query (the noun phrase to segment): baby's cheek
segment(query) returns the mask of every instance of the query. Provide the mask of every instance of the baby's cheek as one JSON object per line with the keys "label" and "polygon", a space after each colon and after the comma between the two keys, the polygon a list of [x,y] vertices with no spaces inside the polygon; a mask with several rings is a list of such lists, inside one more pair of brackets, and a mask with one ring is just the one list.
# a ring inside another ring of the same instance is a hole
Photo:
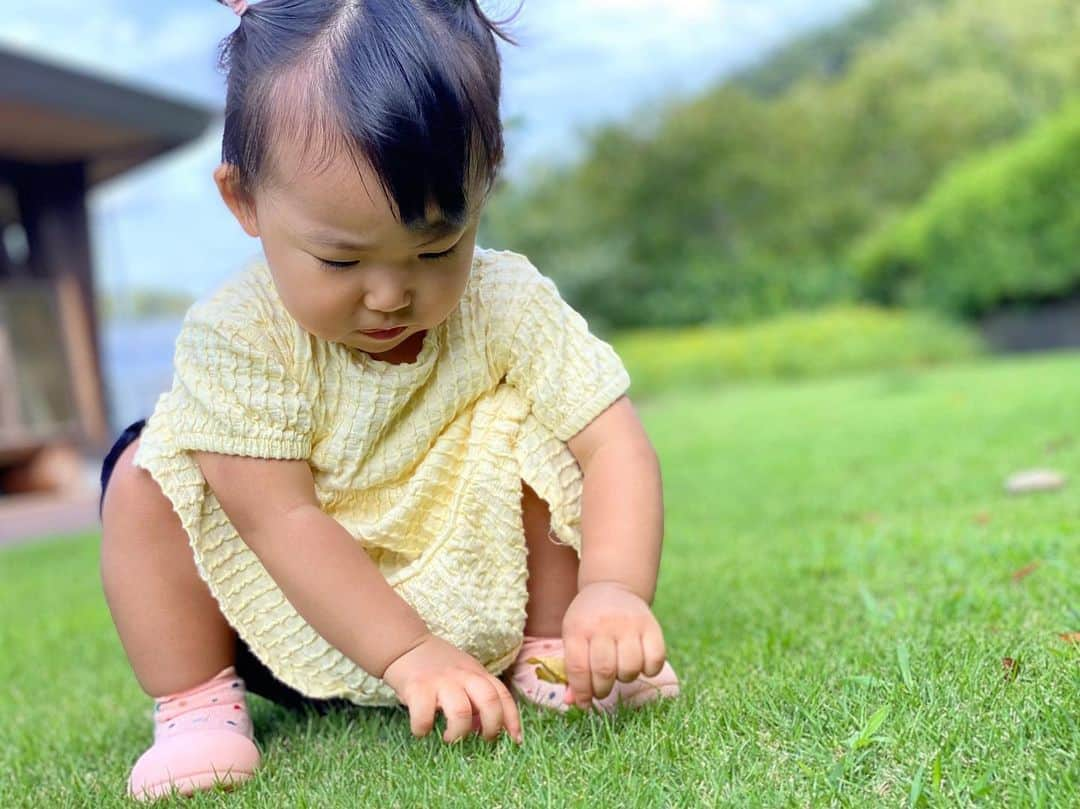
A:
{"label": "baby's cheek", "polygon": [[314,283],[305,288],[283,290],[279,286],[279,294],[286,309],[296,322],[307,331],[317,337],[328,340],[337,340],[354,329],[349,324],[347,301],[341,296],[328,295]]}
{"label": "baby's cheek", "polygon": [[448,272],[438,279],[438,285],[435,295],[437,299],[437,308],[442,320],[449,316],[457,306],[463,296],[469,276],[470,265],[466,264],[465,268],[459,268],[455,271]]}

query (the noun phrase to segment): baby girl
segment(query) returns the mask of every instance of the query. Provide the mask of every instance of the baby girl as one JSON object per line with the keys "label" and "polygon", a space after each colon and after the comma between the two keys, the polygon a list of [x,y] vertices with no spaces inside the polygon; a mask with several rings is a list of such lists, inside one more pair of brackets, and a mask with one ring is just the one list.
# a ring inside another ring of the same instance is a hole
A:
{"label": "baby girl", "polygon": [[472,0],[267,0],[253,6],[231,2],[241,21],[221,50],[229,80],[222,160],[213,177],[227,208],[265,255],[189,311],[176,343],[174,383],[147,420],[124,431],[104,467],[102,577],[109,608],[138,683],[154,700],[154,743],[135,764],[128,790],[142,800],[240,782],[254,775],[260,760],[245,699],[246,687],[287,704],[405,705],[414,735],[426,735],[442,712],[447,743],[471,734],[523,740],[516,698],[550,709],[612,709],[679,693],[659,625],[651,611],[660,556],[663,512],[658,459],[626,394],[630,379],[618,357],[560,297],[555,286],[520,255],[476,247],[477,226],[503,156],[497,28]]}

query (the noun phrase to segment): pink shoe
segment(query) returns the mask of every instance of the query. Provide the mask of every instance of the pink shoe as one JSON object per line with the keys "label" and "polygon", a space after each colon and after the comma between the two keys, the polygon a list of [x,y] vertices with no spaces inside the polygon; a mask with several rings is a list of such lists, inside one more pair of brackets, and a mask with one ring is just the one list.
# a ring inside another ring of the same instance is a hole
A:
{"label": "pink shoe", "polygon": [[[570,706],[564,701],[568,686],[565,675],[564,647],[561,639],[526,636],[518,656],[505,673],[512,691],[538,706],[562,712],[568,711]],[[665,662],[661,672],[651,677],[644,675],[629,683],[616,681],[610,694],[602,699],[593,698],[593,705],[598,711],[614,714],[620,705],[635,708],[658,699],[677,697],[680,692],[678,678],[669,663]]]}
{"label": "pink shoe", "polygon": [[260,754],[253,740],[253,729],[247,710],[243,680],[237,677],[234,667],[230,666],[205,683],[188,690],[156,700],[154,714],[155,727],[154,743],[136,762],[128,783],[128,794],[139,800],[147,801],[170,795],[174,788],[184,796],[219,785],[234,786],[252,777],[260,762]]}

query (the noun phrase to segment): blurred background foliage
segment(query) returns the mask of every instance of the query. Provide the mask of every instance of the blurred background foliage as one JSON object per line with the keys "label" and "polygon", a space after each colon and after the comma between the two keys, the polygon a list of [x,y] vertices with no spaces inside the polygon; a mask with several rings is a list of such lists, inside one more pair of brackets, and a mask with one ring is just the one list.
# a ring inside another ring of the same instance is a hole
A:
{"label": "blurred background foliage", "polygon": [[[535,166],[525,178],[501,186],[484,222],[484,241],[526,253],[600,333],[709,324],[729,326],[797,310],[827,309],[817,316],[781,318],[772,331],[755,332],[762,353],[775,335],[825,351],[824,334],[836,337],[832,353],[851,335],[843,324],[859,324],[859,339],[887,345],[902,334],[936,334],[943,357],[973,349],[948,322],[915,313],[910,319],[856,306],[861,302],[924,307],[971,318],[1008,303],[1068,295],[1080,289],[1080,107],[1069,102],[1080,93],[1080,2],[1068,0],[879,0],[832,29],[795,41],[762,63],[701,94],[590,132],[585,156],[572,165]],[[718,331],[687,332],[687,345]],[[710,356],[719,363],[722,340]],[[634,353],[632,339],[620,347]]]}
{"label": "blurred background foliage", "polygon": [[959,315],[977,316],[1009,304],[1059,299],[1080,290],[1080,104],[1076,103],[1017,142],[1011,142],[958,166],[933,187],[929,195],[896,223],[871,236],[855,254],[862,287],[869,294],[885,303],[935,306]]}
{"label": "blurred background foliage", "polygon": [[928,312],[885,309],[869,306],[837,305],[810,312],[790,312],[755,323],[733,326],[699,326],[676,329],[642,329],[616,335],[613,343],[632,375],[634,396],[652,396],[668,390],[705,389],[757,380],[792,380],[886,369],[898,371],[969,359],[981,353],[979,338],[962,325]]}

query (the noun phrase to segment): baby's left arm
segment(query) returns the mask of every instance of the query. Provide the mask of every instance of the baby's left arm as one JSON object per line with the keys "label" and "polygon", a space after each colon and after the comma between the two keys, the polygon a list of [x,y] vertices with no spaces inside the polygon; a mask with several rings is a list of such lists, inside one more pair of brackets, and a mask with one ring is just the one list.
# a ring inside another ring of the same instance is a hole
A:
{"label": "baby's left arm", "polygon": [[663,529],[660,462],[625,392],[630,387],[629,373],[612,347],[592,334],[585,319],[562,299],[555,284],[517,253],[498,253],[487,259],[498,264],[477,275],[481,309],[488,314],[485,346],[495,375],[524,394],[536,419],[568,444],[584,475],[578,592],[563,618],[562,629],[569,694],[583,707],[609,694],[616,679],[626,682],[662,671],[665,655],[663,634],[649,606],[655,592]]}
{"label": "baby's left arm", "polygon": [[567,443],[582,470],[584,479],[582,514],[582,548],[578,582],[579,590],[593,582],[615,582],[624,585],[647,603],[651,603],[655,592],[663,532],[663,513],[660,468],[657,455],[628,397],[622,396]]}
{"label": "baby's left arm", "polygon": [[649,607],[655,592],[663,533],[663,509],[659,459],[627,396],[622,396],[567,443],[583,471],[582,542],[577,596],[565,615],[563,627],[567,674],[575,702],[586,708],[594,695],[601,698],[609,693],[616,679],[629,682],[641,673],[656,675],[666,659],[662,632]]}

